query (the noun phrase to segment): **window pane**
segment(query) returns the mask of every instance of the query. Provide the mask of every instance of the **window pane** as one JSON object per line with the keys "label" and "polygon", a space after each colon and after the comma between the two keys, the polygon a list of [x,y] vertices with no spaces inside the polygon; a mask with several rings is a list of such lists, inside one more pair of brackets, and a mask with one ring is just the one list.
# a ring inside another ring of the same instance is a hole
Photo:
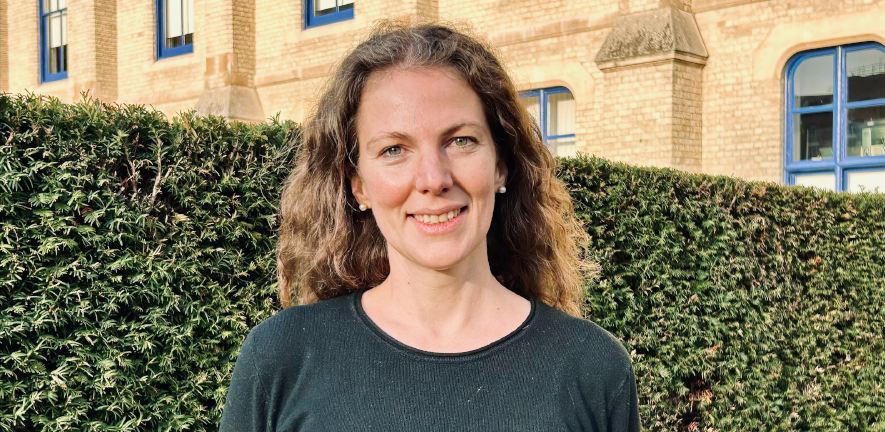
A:
{"label": "window pane", "polygon": [[346,6],[353,7],[354,1],[355,0],[338,0],[339,9],[348,9],[348,7]]}
{"label": "window pane", "polygon": [[885,52],[875,49],[848,52],[847,56],[848,95],[847,100],[851,102],[885,98]]}
{"label": "window pane", "polygon": [[571,137],[567,138],[552,139],[547,142],[547,146],[553,156],[566,157],[574,157],[576,154],[575,138]]}
{"label": "window pane", "polygon": [[814,187],[826,190],[835,191],[835,173],[825,173],[823,174],[811,174],[795,175],[795,185]]}
{"label": "window pane", "polygon": [[49,42],[49,48],[54,48],[62,46],[62,18],[60,14],[56,14],[48,17],[49,23],[47,30],[49,34],[48,40]]}
{"label": "window pane", "polygon": [[833,104],[834,58],[833,54],[828,56],[814,57],[802,61],[795,71],[794,76],[794,107],[797,108],[803,107]]}
{"label": "window pane", "polygon": [[547,135],[551,136],[573,134],[575,133],[575,101],[573,97],[570,93],[558,93],[547,96]]}
{"label": "window pane", "polygon": [[166,5],[165,12],[165,36],[167,39],[167,49],[169,44],[168,39],[179,37],[183,35],[182,30],[182,0],[165,0]]}
{"label": "window pane", "polygon": [[793,161],[831,159],[833,156],[832,134],[833,136],[833,116],[832,112],[822,112],[824,113],[796,114],[793,117],[794,128],[793,135]]}
{"label": "window pane", "polygon": [[872,191],[881,193],[885,193],[885,171],[854,171],[847,174],[848,179],[847,190],[850,192]]}
{"label": "window pane", "polygon": [[848,127],[847,140],[847,156],[877,156],[885,154],[885,106],[877,106],[863,108],[849,109],[847,123]]}
{"label": "window pane", "polygon": [[314,15],[319,16],[335,12],[336,0],[314,0],[314,4],[315,10]]}
{"label": "window pane", "polygon": [[186,4],[185,11],[187,19],[185,21],[185,29],[184,34],[192,34],[194,31],[194,25],[193,4],[193,0],[186,0]]}
{"label": "window pane", "polygon": [[58,0],[57,5],[58,3],[58,9],[63,9],[67,7],[67,0]]}
{"label": "window pane", "polygon": [[538,125],[540,128],[540,110],[539,97],[535,96],[533,97],[524,97],[520,98],[520,101],[525,108]]}
{"label": "window pane", "polygon": [[61,45],[63,46],[67,44],[66,38],[67,28],[67,12],[62,12],[61,17],[61,26],[60,30],[61,38]]}

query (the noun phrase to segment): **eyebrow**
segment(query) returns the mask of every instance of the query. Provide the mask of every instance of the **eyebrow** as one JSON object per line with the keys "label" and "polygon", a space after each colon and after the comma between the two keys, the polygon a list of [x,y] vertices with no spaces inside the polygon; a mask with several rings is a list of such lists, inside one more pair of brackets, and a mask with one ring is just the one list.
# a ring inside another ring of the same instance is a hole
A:
{"label": "eyebrow", "polygon": [[[366,143],[367,147],[376,141],[387,138],[390,138],[402,140],[412,140],[411,136],[407,134],[399,132],[388,132],[375,136]],[[442,136],[449,136],[461,129],[468,126],[473,126],[481,129],[484,127],[479,123],[471,121],[467,121],[452,125],[447,128],[442,132]]]}

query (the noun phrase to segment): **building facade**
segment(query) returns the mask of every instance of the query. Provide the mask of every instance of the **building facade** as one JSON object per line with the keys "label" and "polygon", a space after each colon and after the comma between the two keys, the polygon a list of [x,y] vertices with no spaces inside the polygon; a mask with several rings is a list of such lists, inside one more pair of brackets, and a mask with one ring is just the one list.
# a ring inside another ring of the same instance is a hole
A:
{"label": "building facade", "polygon": [[13,93],[29,91],[76,102],[83,91],[108,102],[147,104],[170,115],[189,108],[246,121],[261,121],[275,114],[298,121],[305,120],[337,61],[366,35],[378,19],[421,17],[467,23],[500,52],[524,96],[525,106],[542,124],[549,149],[560,156],[582,152],[632,164],[670,167],[689,171],[853,191],[885,184],[885,1],[877,0],[309,0],[0,0],[0,91]]}

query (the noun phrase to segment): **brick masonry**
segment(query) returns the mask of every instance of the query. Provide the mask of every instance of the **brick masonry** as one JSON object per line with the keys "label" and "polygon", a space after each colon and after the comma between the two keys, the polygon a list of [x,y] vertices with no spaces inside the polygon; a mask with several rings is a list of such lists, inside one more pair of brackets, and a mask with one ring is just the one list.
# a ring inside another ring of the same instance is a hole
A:
{"label": "brick masonry", "polygon": [[[576,99],[577,150],[623,161],[780,182],[783,176],[783,66],[792,55],[804,50],[862,41],[885,41],[885,0],[357,0],[354,20],[304,30],[302,0],[194,0],[195,18],[194,53],[156,60],[155,1],[69,0],[69,79],[41,85],[39,74],[39,32],[36,0],[0,0],[0,92],[32,91],[74,101],[84,89],[103,100],[150,105],[170,115],[194,108],[206,91],[233,85],[254,90],[265,115],[304,121],[338,60],[368,34],[377,19],[421,16],[464,24],[491,43],[507,64],[520,90],[562,85],[570,88]],[[595,59],[618,17],[669,7],[692,13],[708,53],[706,64],[669,58],[602,70]]]}

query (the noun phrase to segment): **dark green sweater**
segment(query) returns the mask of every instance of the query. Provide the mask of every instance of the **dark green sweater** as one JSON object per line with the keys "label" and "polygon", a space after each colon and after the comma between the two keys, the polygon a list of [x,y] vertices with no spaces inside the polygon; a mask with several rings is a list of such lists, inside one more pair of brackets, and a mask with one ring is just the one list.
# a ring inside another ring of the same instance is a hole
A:
{"label": "dark green sweater", "polygon": [[221,431],[509,431],[639,431],[636,388],[628,352],[609,333],[589,321],[577,319],[533,299],[531,312],[520,328],[495,343],[467,353],[441,354],[420,351],[402,344],[381,331],[362,310],[361,292],[318,303],[285,309],[253,329],[240,349],[224,409]]}

